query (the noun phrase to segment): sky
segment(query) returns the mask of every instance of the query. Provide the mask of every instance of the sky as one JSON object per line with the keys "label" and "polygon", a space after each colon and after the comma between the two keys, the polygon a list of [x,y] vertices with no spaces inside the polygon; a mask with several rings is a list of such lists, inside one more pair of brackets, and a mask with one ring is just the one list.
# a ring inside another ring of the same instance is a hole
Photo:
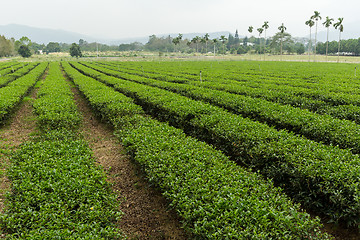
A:
{"label": "sky", "polygon": [[[344,16],[344,30],[347,23],[360,22],[360,0],[345,0],[341,1],[329,0],[304,0],[300,1],[280,0],[169,0],[43,0],[1,0],[0,25],[19,24],[42,28],[60,29],[79,33],[91,36],[112,39],[116,39],[175,33],[201,33],[223,31],[235,32],[237,28],[240,36],[250,35],[247,30],[250,25],[256,29],[262,26],[265,20],[269,22],[269,28],[267,34],[272,35],[278,31],[278,27],[283,23],[287,27],[287,31],[295,37],[302,37],[309,34],[309,28],[304,24],[313,14],[315,10],[320,12],[324,20],[327,15],[335,19]],[[323,26],[319,24],[319,30],[325,30]]]}

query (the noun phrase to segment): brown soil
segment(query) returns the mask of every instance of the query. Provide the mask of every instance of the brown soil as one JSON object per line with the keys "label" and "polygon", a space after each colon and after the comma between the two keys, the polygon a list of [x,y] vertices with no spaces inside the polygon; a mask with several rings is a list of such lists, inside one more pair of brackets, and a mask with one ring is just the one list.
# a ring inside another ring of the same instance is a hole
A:
{"label": "brown soil", "polygon": [[123,148],[117,139],[113,134],[113,130],[110,125],[102,122],[96,117],[87,103],[79,93],[77,89],[73,88],[75,99],[79,109],[83,116],[83,125],[80,130],[84,137],[94,151],[94,155],[98,162],[105,170],[108,174],[108,180],[112,183],[114,192],[118,195],[118,198],[121,203],[121,210],[124,214],[117,226],[131,239],[186,239],[188,238],[185,232],[181,227],[181,223],[177,217],[176,213],[168,208],[168,202],[164,198],[159,191],[150,186],[139,168],[129,158],[124,152]]}
{"label": "brown soil", "polygon": [[[10,185],[8,180],[5,175],[5,171],[10,162],[8,158],[10,152],[17,149],[23,142],[27,141],[30,137],[36,130],[36,123],[35,119],[36,117],[33,112],[32,100],[36,98],[37,88],[33,88],[27,97],[25,97],[17,108],[15,109],[13,114],[7,119],[3,125],[0,125],[0,178],[0,212],[4,211],[3,210],[4,204],[4,193],[9,189]],[[46,72],[42,78],[43,80],[46,76]]]}
{"label": "brown soil", "polygon": [[[10,163],[9,156],[10,153],[18,148],[23,142],[27,141],[30,137],[36,130],[36,122],[34,121],[35,117],[32,111],[33,110],[31,100],[36,98],[36,89],[33,89],[30,94],[30,98],[25,98],[8,120],[4,124],[0,126],[0,213],[4,212],[5,204],[5,196],[6,192],[10,190],[10,182],[5,174],[8,167]],[[5,238],[5,234],[1,234],[0,238]]]}

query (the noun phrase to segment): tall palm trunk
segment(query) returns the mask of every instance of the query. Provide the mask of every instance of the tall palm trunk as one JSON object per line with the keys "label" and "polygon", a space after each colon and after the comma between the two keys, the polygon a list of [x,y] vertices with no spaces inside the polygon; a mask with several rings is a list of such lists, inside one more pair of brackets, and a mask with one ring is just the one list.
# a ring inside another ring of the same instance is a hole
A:
{"label": "tall palm trunk", "polygon": [[327,27],[327,37],[326,52],[326,63],[328,60],[328,47],[329,39],[328,41],[329,37],[329,27]]}
{"label": "tall palm trunk", "polygon": [[265,62],[265,58],[266,44],[266,28],[265,30],[265,34],[264,38],[265,36],[264,43],[264,48],[263,46],[264,50],[264,60]]}
{"label": "tall palm trunk", "polygon": [[281,35],[281,46],[280,53],[281,51],[281,56],[280,60],[282,61],[282,53],[283,39]]}
{"label": "tall palm trunk", "polygon": [[338,50],[338,58],[337,62],[339,62],[340,51],[340,47],[341,35],[341,30],[339,33],[339,37]]}
{"label": "tall palm trunk", "polygon": [[318,21],[316,21],[316,28],[315,39],[314,54],[314,63],[316,60],[316,51],[317,45],[316,47],[317,43],[317,27]]}
{"label": "tall palm trunk", "polygon": [[312,46],[310,45],[312,45],[311,36],[311,27],[310,30],[310,38],[308,50],[309,61],[310,63],[310,54]]}

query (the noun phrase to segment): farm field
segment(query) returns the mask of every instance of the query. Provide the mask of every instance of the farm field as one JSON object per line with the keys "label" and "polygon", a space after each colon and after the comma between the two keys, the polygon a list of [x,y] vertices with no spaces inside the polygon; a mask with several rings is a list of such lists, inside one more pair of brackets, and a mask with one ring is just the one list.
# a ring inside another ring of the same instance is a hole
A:
{"label": "farm field", "polygon": [[[360,73],[356,64],[344,63],[225,61],[67,61],[19,63],[20,62],[0,62],[0,153],[2,169],[2,179],[0,227],[4,236],[14,239],[21,238],[31,239],[64,237],[75,239],[164,239],[358,239],[360,219]],[[102,144],[104,131],[99,131],[100,125],[107,129],[107,138],[112,138],[116,152],[107,159],[105,151],[96,151],[94,142]],[[116,163],[125,159],[142,177],[128,182],[133,189],[121,184],[124,164]],[[29,114],[34,126],[21,133],[21,129],[11,128],[12,124]],[[95,141],[87,137],[93,132],[99,132]],[[21,111],[24,103],[29,110]],[[17,144],[11,144],[18,135]]]}

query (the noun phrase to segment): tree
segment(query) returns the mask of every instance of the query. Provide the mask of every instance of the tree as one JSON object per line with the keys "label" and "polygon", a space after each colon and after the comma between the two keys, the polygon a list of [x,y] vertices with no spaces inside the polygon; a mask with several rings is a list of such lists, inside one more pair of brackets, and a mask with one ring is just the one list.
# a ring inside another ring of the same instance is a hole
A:
{"label": "tree", "polygon": [[44,51],[47,53],[58,52],[62,51],[61,50],[59,43],[55,42],[49,42],[45,48]]}
{"label": "tree", "polygon": [[240,40],[237,28],[234,36],[234,43],[235,47],[238,47],[240,43]]}
{"label": "tree", "polygon": [[14,48],[12,41],[5,38],[5,36],[1,36],[0,34],[0,57],[4,57],[9,56],[13,54]]}
{"label": "tree", "polygon": [[30,50],[28,46],[24,45],[21,45],[18,50],[18,52],[22,57],[27,58],[31,56],[32,55]]}
{"label": "tree", "polygon": [[341,33],[342,31],[343,33],[343,26],[342,21],[343,23],[343,18],[338,18],[338,22],[334,23],[334,25],[332,25],[336,28],[334,29],[339,29],[339,36],[338,51],[338,58],[337,62],[339,62],[340,49]]}
{"label": "tree", "polygon": [[208,51],[208,47],[209,35],[207,32],[204,37],[204,38],[206,45],[206,54]]}
{"label": "tree", "polygon": [[301,43],[296,43],[295,45],[296,53],[300,55],[304,54],[305,52],[305,46]]}
{"label": "tree", "polygon": [[173,45],[175,45],[174,52],[176,52],[176,45],[180,44],[180,42],[182,39],[183,35],[179,33],[179,35],[171,41],[175,44]]}
{"label": "tree", "polygon": [[[283,46],[283,50],[285,49],[289,50],[296,49],[296,46],[292,46],[294,45],[294,41],[289,33],[283,32],[285,33],[277,32],[272,38],[270,44],[270,46],[276,54],[280,54],[281,50],[281,45]],[[292,47],[289,47],[290,46]]]}
{"label": "tree", "polygon": [[198,45],[200,38],[199,36],[195,36],[191,41],[192,43],[196,44],[196,52],[198,52]]}
{"label": "tree", "polygon": [[268,21],[265,21],[263,25],[262,26],[263,30],[264,28],[264,33],[265,37],[264,35],[265,42],[264,47],[264,59],[265,61],[265,56],[266,42],[266,30],[269,28]]}
{"label": "tree", "polygon": [[281,59],[282,61],[282,51],[283,39],[285,30],[287,29],[284,25],[284,23],[282,23],[282,25],[277,28],[280,30],[281,36],[281,45],[280,49]]}
{"label": "tree", "polygon": [[41,51],[39,50],[43,50],[45,49],[45,45],[44,44],[40,44],[33,42],[31,45],[30,50],[37,54]]}
{"label": "tree", "polygon": [[315,62],[316,53],[317,37],[317,29],[318,21],[322,19],[321,15],[320,17],[320,12],[316,11],[314,11],[314,15],[310,17],[312,18],[311,19],[315,20],[316,24],[315,40],[315,48],[314,52],[315,52],[314,56],[314,60]]}
{"label": "tree", "polygon": [[326,50],[326,60],[327,62],[328,50],[328,46],[329,40],[328,42],[329,34],[329,28],[332,24],[334,20],[333,18],[329,18],[327,15],[325,22],[323,22],[323,24],[327,29],[327,35]]}
{"label": "tree", "polygon": [[214,45],[214,57],[216,53],[216,45],[218,41],[216,38],[212,40]]}
{"label": "tree", "polygon": [[81,40],[80,38],[79,43],[80,48],[88,44],[88,42],[82,39]]}
{"label": "tree", "polygon": [[206,44],[206,42],[205,38],[201,37],[200,39],[201,47],[201,52],[203,53],[204,52],[203,49],[204,44]]}
{"label": "tree", "polygon": [[315,22],[311,19],[310,19],[304,23],[310,27],[310,37],[308,51],[309,59],[309,63],[310,61],[310,54],[312,45],[311,42],[312,44],[311,39],[311,28],[314,26]]}
{"label": "tree", "polygon": [[223,35],[220,36],[220,41],[222,42],[223,46],[223,50],[224,54],[226,54],[225,49],[225,43],[227,40],[227,38]]}
{"label": "tree", "polygon": [[30,39],[28,37],[24,36],[22,37],[18,40],[15,43],[15,49],[17,52],[20,47],[21,46],[23,45],[28,47],[29,48],[31,47],[32,43]]}
{"label": "tree", "polygon": [[248,31],[250,33],[254,32],[253,31],[253,26],[249,26]]}
{"label": "tree", "polygon": [[75,43],[73,43],[70,49],[70,55],[73,57],[82,57],[82,55],[81,50],[79,45]]}
{"label": "tree", "polygon": [[258,28],[257,30],[259,34],[260,48],[260,49],[259,53],[261,54],[261,35],[264,30],[263,28]]}

